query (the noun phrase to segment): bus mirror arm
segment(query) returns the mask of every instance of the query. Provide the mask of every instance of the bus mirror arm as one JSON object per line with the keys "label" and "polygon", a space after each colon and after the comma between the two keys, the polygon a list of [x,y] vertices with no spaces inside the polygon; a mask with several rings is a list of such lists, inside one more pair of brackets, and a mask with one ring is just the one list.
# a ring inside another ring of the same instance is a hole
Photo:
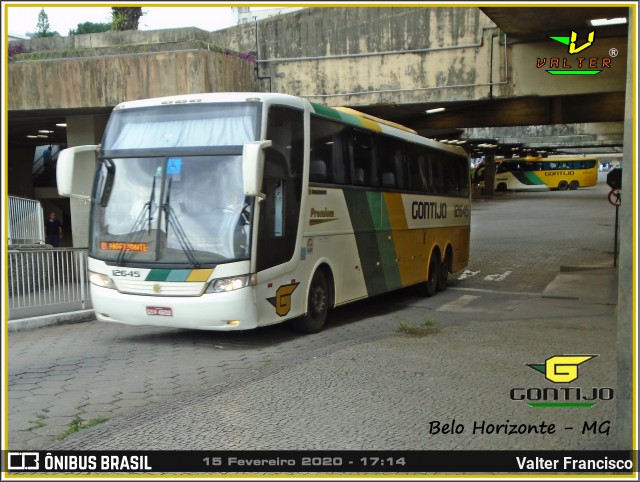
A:
{"label": "bus mirror arm", "polygon": [[270,147],[272,144],[271,140],[247,142],[243,147],[242,162],[243,184],[245,195],[256,197],[260,199],[264,199],[264,195],[261,191],[264,163],[264,150]]}

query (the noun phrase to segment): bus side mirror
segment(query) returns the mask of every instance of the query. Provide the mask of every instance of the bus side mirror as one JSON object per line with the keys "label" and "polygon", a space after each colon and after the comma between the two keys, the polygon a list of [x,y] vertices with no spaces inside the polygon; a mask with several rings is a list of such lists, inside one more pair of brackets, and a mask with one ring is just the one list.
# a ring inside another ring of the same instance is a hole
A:
{"label": "bus side mirror", "polygon": [[243,148],[242,160],[243,182],[244,191],[246,196],[260,197],[261,198],[265,196],[261,193],[264,165],[264,150],[272,145],[271,140],[265,141],[258,141],[246,143]]}
{"label": "bus side mirror", "polygon": [[95,155],[92,156],[91,163],[88,157],[79,154],[92,151],[94,154],[97,150],[98,145],[85,145],[68,148],[63,150],[59,153],[57,161],[56,174],[58,193],[62,196],[80,199],[87,201],[91,201],[91,193],[93,177],[95,170]]}

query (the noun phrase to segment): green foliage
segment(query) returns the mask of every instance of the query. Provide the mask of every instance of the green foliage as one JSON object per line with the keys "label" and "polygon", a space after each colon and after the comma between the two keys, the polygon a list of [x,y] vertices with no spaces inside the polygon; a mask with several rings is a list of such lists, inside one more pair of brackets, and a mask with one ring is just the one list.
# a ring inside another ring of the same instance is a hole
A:
{"label": "green foliage", "polygon": [[86,22],[78,24],[76,29],[69,30],[69,36],[84,34],[100,33],[110,31],[112,30],[112,23],[101,23]]}
{"label": "green foliage", "polygon": [[34,35],[35,38],[43,37],[47,37],[58,36],[59,34],[50,30],[50,26],[48,16],[43,7],[38,15],[38,19],[36,28],[36,32]]}
{"label": "green foliage", "polygon": [[76,416],[70,423],[68,428],[61,434],[55,440],[62,440],[67,437],[83,429],[89,428],[107,421],[107,418],[103,417],[99,417],[85,422],[79,417]]}
{"label": "green foliage", "polygon": [[139,19],[143,14],[141,7],[112,7],[112,30],[119,31],[134,30],[138,30]]}

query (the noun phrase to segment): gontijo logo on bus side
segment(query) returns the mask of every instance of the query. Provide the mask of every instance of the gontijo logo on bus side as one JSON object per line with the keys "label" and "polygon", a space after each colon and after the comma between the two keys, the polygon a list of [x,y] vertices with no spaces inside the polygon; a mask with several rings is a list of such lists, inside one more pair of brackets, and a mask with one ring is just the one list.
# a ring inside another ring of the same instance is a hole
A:
{"label": "gontijo logo on bus side", "polygon": [[553,57],[543,57],[537,59],[537,68],[540,69],[548,67],[547,73],[551,75],[596,75],[607,69],[611,68],[612,58],[616,57],[619,53],[616,48],[610,48],[608,57],[604,57],[586,56],[583,52],[593,45],[595,38],[595,31],[590,31],[585,38],[579,39],[578,34],[572,30],[569,36],[549,36],[548,38],[561,44],[568,46],[568,54],[574,57],[561,56]]}

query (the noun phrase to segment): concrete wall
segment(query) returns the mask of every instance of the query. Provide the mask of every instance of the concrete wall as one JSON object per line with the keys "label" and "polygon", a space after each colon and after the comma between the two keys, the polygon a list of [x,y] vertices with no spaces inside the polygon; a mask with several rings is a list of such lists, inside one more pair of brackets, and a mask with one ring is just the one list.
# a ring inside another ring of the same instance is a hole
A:
{"label": "concrete wall", "polygon": [[64,58],[56,61],[38,60],[11,64],[8,78],[9,110],[62,109],[112,107],[122,101],[179,94],[219,91],[241,91],[254,89],[253,74],[254,65],[249,62],[218,53],[201,50],[142,53],[112,56]]}
{"label": "concrete wall", "polygon": [[491,65],[504,65],[500,50],[494,51],[491,35],[498,35],[495,25],[476,8],[375,8],[349,7],[343,8],[309,8],[277,18],[268,19],[256,24],[253,32],[237,29],[220,32],[221,42],[240,51],[253,50],[257,53],[260,77],[267,77],[267,89],[303,96],[330,105],[367,105],[377,103],[402,103],[432,101],[455,101],[486,98],[489,94],[491,82],[497,80],[492,76]]}

